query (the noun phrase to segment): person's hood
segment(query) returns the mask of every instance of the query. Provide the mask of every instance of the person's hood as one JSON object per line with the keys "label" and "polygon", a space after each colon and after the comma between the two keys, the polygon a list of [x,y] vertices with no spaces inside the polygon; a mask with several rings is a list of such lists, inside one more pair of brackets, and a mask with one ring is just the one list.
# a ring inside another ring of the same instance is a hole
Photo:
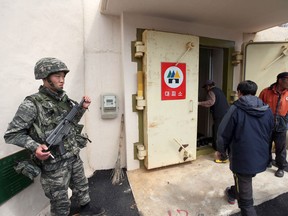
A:
{"label": "person's hood", "polygon": [[258,117],[262,116],[269,107],[269,106],[262,101],[262,100],[255,96],[249,95],[244,95],[246,96],[241,96],[238,100],[234,102],[234,105],[248,113],[250,115]]}

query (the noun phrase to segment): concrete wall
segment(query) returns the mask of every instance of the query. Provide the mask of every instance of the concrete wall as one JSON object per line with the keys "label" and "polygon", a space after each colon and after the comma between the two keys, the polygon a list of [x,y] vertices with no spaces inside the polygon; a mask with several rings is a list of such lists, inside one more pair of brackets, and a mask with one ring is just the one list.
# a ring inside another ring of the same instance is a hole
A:
{"label": "concrete wall", "polygon": [[[84,62],[85,67],[83,71],[85,75],[85,84],[83,87],[85,91],[93,100],[85,119],[86,130],[92,141],[83,152],[83,157],[86,157],[87,165],[92,171],[104,169],[110,169],[114,167],[117,158],[120,132],[120,128],[121,114],[124,113],[123,104],[123,97],[121,61],[121,38],[120,17],[106,17],[99,13],[99,1],[93,1],[89,0],[84,2],[84,27],[85,31],[84,46]],[[100,94],[112,93],[117,95],[119,103],[119,108],[118,117],[114,119],[101,120],[100,103]],[[125,166],[125,145],[121,147],[122,156],[122,165]]]}
{"label": "concrete wall", "polygon": [[[278,27],[280,26],[275,27],[256,33],[255,37],[254,37],[253,41],[257,42],[272,41],[287,41],[288,39],[288,25],[284,25],[283,27]],[[285,26],[287,27],[284,27]]]}
{"label": "concrete wall", "polygon": [[[84,72],[83,37],[84,33],[83,28],[83,7],[81,1],[77,0],[70,0],[67,8],[67,1],[60,1],[56,0],[46,1],[26,0],[28,1],[14,0],[2,0],[0,4],[0,24],[2,31],[0,38],[0,45],[1,71],[0,76],[1,82],[0,89],[2,102],[0,105],[1,115],[0,136],[0,158],[4,157],[20,150],[20,148],[10,145],[5,144],[3,136],[8,124],[14,115],[21,101],[28,95],[37,91],[41,81],[35,81],[33,71],[34,66],[37,60],[43,57],[51,56],[59,58],[66,62],[71,71],[67,79],[66,89],[68,89],[71,96],[78,100],[84,91]],[[0,212],[4,215],[35,215],[49,203],[42,191],[38,177],[33,184],[0,206]]]}

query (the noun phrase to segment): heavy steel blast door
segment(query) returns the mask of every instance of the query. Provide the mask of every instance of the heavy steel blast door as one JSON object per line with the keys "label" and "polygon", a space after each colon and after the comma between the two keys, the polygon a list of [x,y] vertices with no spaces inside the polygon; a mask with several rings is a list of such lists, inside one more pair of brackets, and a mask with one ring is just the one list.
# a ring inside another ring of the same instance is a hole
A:
{"label": "heavy steel blast door", "polygon": [[276,78],[279,73],[283,72],[288,70],[288,42],[255,42],[249,43],[245,45],[244,56],[244,75],[245,75],[244,79],[254,81],[258,86],[257,96],[264,88],[269,87],[272,83],[276,82]]}
{"label": "heavy steel blast door", "polygon": [[146,106],[144,110],[144,143],[147,153],[144,163],[147,169],[149,169],[187,162],[196,159],[197,135],[197,120],[198,98],[198,73],[199,51],[199,38],[195,36],[147,30],[143,32],[143,42],[145,46],[145,53],[143,58],[144,84],[144,94],[146,101]]}

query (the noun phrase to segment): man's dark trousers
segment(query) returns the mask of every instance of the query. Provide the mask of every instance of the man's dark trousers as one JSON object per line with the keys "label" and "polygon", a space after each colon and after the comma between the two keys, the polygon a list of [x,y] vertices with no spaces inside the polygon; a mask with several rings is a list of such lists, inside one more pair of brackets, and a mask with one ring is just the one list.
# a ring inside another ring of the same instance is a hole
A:
{"label": "man's dark trousers", "polygon": [[253,199],[252,179],[255,175],[251,174],[241,174],[233,173],[235,184],[236,185],[232,186],[229,194],[234,198],[238,200],[238,205],[241,210],[241,215],[244,216],[257,216],[257,214],[253,205],[254,204]]}

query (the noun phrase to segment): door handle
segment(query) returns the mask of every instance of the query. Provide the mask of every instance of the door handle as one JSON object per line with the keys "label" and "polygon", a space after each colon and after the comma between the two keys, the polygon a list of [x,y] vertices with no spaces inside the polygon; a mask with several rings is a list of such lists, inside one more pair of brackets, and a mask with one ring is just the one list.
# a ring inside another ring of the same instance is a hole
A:
{"label": "door handle", "polygon": [[286,46],[282,46],[281,49],[282,47],[282,51],[280,55],[276,58],[269,64],[264,68],[264,70],[268,69],[268,68],[281,58],[288,55],[288,47]]}

